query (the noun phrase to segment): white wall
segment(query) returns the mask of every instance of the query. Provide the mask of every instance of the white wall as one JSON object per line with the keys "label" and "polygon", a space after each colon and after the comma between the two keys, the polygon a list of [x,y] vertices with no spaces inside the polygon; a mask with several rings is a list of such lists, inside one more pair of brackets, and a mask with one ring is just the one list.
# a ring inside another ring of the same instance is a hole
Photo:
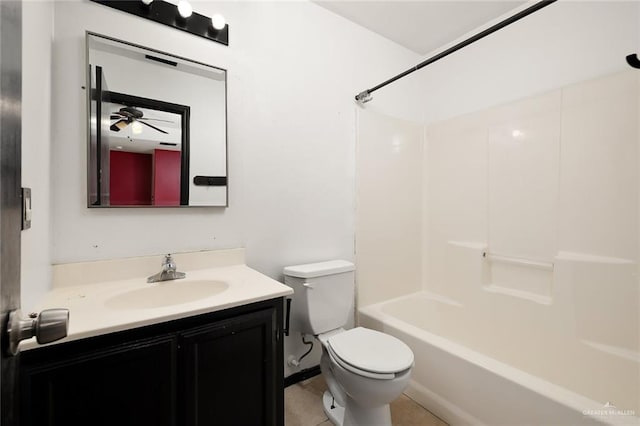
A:
{"label": "white wall", "polygon": [[[336,258],[353,259],[354,241],[355,110],[353,95],[416,63],[416,55],[309,2],[194,2],[194,10],[207,15],[223,13],[230,25],[230,43],[227,47],[89,2],[61,1],[55,3],[55,31],[53,77],[53,144],[52,148],[53,262],[58,263],[184,251],[246,246],[248,265],[278,280],[285,265]],[[86,131],[84,53],[84,31],[100,33],[228,69],[229,163],[229,208],[96,210],[86,208]],[[376,97],[381,103],[378,109],[393,115],[415,115],[420,108],[405,99],[408,81]],[[296,335],[287,339],[285,351],[304,352]],[[317,348],[301,367],[317,364]]]}
{"label": "white wall", "polygon": [[34,304],[51,285],[51,229],[50,184],[51,110],[51,47],[53,36],[53,4],[46,2],[23,2],[23,36],[22,65],[23,69],[22,100],[22,187],[31,187],[33,212],[31,229],[22,232],[21,260],[22,304],[25,309]]}
{"label": "white wall", "polygon": [[426,123],[436,121],[545,92],[580,81],[611,73],[626,68],[625,57],[630,53],[638,51],[639,3],[632,1],[559,1],[423,69],[419,73]]}
{"label": "white wall", "polygon": [[[350,256],[352,244],[354,117],[353,95],[362,85],[393,72],[398,67],[415,61],[414,55],[312,4],[304,3],[196,3],[195,8],[204,13],[223,12],[231,24],[231,47],[226,47],[88,2],[56,2],[54,72],[54,262],[63,262],[186,250],[244,245],[263,248],[248,253],[251,258],[266,249],[269,255],[261,263],[272,264],[273,253],[304,261],[335,255]],[[155,210],[90,210],[85,208],[85,120],[83,46],[85,29],[218,65],[229,70],[230,209]],[[70,126],[58,117],[79,116],[78,125]],[[280,266],[272,265],[269,273],[280,275]],[[324,30],[332,27],[331,36]],[[161,225],[163,233],[155,232]],[[173,227],[164,226],[171,220]]]}

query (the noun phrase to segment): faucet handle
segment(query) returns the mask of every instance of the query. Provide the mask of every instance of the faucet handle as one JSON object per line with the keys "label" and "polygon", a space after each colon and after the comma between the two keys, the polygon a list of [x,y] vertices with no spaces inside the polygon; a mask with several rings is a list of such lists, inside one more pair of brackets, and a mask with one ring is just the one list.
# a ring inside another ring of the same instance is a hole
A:
{"label": "faucet handle", "polygon": [[163,265],[163,270],[174,270],[176,269],[176,265],[171,255],[172,254],[167,254],[163,262],[162,267]]}

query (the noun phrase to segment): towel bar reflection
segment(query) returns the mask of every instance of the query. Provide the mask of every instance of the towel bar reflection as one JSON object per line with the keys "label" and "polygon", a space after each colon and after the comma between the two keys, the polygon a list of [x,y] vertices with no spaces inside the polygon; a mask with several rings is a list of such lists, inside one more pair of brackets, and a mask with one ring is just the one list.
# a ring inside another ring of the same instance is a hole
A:
{"label": "towel bar reflection", "polygon": [[498,262],[511,264],[521,266],[526,266],[540,269],[549,270],[554,270],[554,263],[550,262],[544,262],[526,259],[515,257],[492,254],[487,252],[482,253],[483,258],[493,262]]}

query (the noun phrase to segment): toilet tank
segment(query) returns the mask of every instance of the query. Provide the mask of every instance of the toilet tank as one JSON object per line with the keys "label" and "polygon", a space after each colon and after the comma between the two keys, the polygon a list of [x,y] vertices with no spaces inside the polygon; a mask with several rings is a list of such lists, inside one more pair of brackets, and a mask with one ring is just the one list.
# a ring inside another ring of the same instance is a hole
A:
{"label": "toilet tank", "polygon": [[284,267],[285,284],[293,288],[294,294],[291,306],[290,329],[298,332],[316,335],[345,326],[353,306],[354,298],[354,265],[350,262],[342,260],[335,260],[324,262]]}

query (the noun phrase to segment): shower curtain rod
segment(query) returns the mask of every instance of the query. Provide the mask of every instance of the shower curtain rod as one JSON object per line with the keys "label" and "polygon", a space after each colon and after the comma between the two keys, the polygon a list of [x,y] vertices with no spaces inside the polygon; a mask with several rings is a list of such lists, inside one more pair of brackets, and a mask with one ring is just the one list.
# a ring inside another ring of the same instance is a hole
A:
{"label": "shower curtain rod", "polygon": [[457,44],[435,55],[404,72],[395,76],[372,88],[361,92],[355,96],[355,100],[361,103],[365,103],[371,100],[371,93],[412,73],[451,54],[501,29],[541,9],[557,1],[558,0],[542,0],[504,20]]}

